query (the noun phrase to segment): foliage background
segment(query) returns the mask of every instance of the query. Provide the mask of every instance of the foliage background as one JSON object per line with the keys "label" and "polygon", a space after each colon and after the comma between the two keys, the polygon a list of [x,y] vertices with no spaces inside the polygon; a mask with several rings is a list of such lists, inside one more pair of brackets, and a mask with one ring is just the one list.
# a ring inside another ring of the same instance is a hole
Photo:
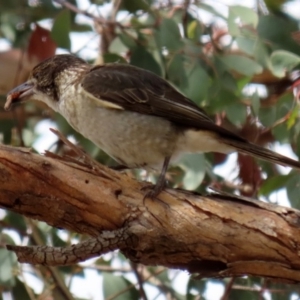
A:
{"label": "foliage background", "polygon": [[[152,71],[168,80],[205,110],[216,122],[258,144],[271,147],[294,157],[299,157],[300,151],[298,103],[294,100],[286,74],[300,65],[300,8],[295,1],[273,0],[259,1],[229,1],[229,7],[223,1],[119,0],[52,1],[48,0],[0,0],[0,101],[3,108],[6,93],[14,86],[24,81],[35,64],[56,53],[72,52],[94,63],[122,62],[132,64]],[[299,299],[300,292],[297,286],[275,283],[267,279],[246,277],[226,280],[197,279],[179,271],[167,270],[161,267],[147,267],[131,264],[120,253],[113,253],[77,266],[54,268],[17,264],[15,257],[4,248],[6,243],[27,245],[46,244],[61,246],[77,242],[85,237],[30,220],[7,211],[0,211],[0,299],[96,299],[100,297],[111,299]],[[210,187],[257,198],[267,201],[278,201],[278,196],[287,204],[299,209],[299,181],[297,172],[233,153],[230,157],[212,153],[208,154],[187,155],[175,166],[171,167],[168,177],[171,185],[204,192]],[[47,127],[56,127],[102,163],[113,165],[112,159],[78,134],[59,116],[40,103],[29,103],[16,108],[11,114],[0,110],[0,128],[2,143],[30,147],[39,152],[48,150],[69,155],[74,155],[52,136]],[[296,9],[293,16],[285,11],[286,4]],[[134,171],[140,179],[145,179],[144,171]]]}

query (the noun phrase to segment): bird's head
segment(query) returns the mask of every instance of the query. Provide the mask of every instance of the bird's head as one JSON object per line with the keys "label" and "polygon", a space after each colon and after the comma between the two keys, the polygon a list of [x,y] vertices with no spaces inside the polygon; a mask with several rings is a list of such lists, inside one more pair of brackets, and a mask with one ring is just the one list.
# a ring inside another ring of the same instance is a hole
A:
{"label": "bird's head", "polygon": [[86,69],[88,65],[83,60],[72,55],[56,55],[42,62],[33,68],[27,81],[11,90],[7,95],[7,99],[4,108],[8,110],[16,103],[23,102],[27,100],[38,100],[46,103],[49,107],[55,108],[59,100],[61,88],[64,84],[69,84],[72,79],[71,75],[80,70]]}

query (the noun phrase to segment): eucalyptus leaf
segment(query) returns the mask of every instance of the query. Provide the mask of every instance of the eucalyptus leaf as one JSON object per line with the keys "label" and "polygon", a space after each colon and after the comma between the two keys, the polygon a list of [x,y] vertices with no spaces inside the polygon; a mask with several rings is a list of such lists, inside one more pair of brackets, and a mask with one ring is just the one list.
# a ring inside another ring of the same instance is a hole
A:
{"label": "eucalyptus leaf", "polygon": [[[24,282],[20,281],[17,276],[16,279],[16,283],[11,291],[14,298],[13,299],[19,300],[17,299],[28,300],[32,300],[32,296],[33,292],[29,286],[25,287]],[[30,294],[29,293],[30,289],[32,294]]]}
{"label": "eucalyptus leaf", "polygon": [[[195,278],[191,277],[188,282],[187,287],[187,293],[186,291],[187,296],[187,300],[193,300],[195,299],[194,293],[198,295],[202,297],[199,299],[205,299],[205,297],[204,296],[207,289],[207,281],[205,280],[193,279]],[[193,293],[191,292],[195,292]]]}
{"label": "eucalyptus leaf", "polygon": [[199,21],[195,20],[194,20],[188,25],[187,34],[189,39],[191,39],[196,42],[199,41],[200,37],[201,37],[202,29],[201,25],[200,25]]}
{"label": "eucalyptus leaf", "polygon": [[149,3],[147,1],[143,0],[122,0],[120,8],[125,10],[131,13],[134,13],[138,11],[149,11],[150,7]]}
{"label": "eucalyptus leaf", "polygon": [[238,126],[240,126],[245,123],[247,115],[247,108],[244,104],[240,103],[236,103],[225,107],[226,114],[229,120],[234,124]]}
{"label": "eucalyptus leaf", "polygon": [[277,50],[272,53],[270,58],[271,64],[271,69],[274,75],[278,77],[284,77],[288,71],[290,71],[299,64],[300,64],[300,56],[297,55],[293,53],[283,50]]}
{"label": "eucalyptus leaf", "polygon": [[17,267],[17,262],[16,257],[14,253],[4,248],[0,248],[0,260],[1,264],[0,273],[0,286],[2,286],[11,287],[15,285],[15,278],[13,270]]}
{"label": "eucalyptus leaf", "polygon": [[251,98],[251,106],[255,115],[258,116],[260,107],[260,98],[257,91],[255,91],[255,94],[254,92]]}
{"label": "eucalyptus leaf", "polygon": [[71,26],[71,15],[69,10],[65,9],[60,12],[56,17],[52,28],[51,35],[51,36],[56,43],[58,47],[63,48],[70,50],[71,46],[71,42],[69,34],[70,34]]}
{"label": "eucalyptus leaf", "polygon": [[257,13],[250,8],[238,5],[234,6],[230,6],[229,8],[228,23],[227,21],[228,29],[229,33],[233,36],[237,36],[241,34],[241,29],[243,25],[252,25],[255,29],[258,23],[258,17]]}
{"label": "eucalyptus leaf", "polygon": [[185,68],[184,67],[184,56],[180,54],[175,54],[170,60],[168,65],[167,66],[167,75],[169,80],[182,90],[183,90],[187,87],[189,83]]}
{"label": "eucalyptus leaf", "polygon": [[123,277],[108,273],[106,273],[106,272],[102,274],[103,278],[103,295],[105,299],[111,297],[120,293],[118,296],[114,297],[115,300],[126,300],[139,299],[139,294],[135,287],[133,285],[129,290],[128,287],[132,285],[131,284],[128,280]]}
{"label": "eucalyptus leaf", "polygon": [[258,24],[258,19],[259,21],[258,14],[251,8],[246,7],[244,6],[238,5],[234,5],[229,7],[229,15],[230,13],[232,14],[237,18],[239,18],[239,21],[243,24],[251,25],[255,28]]}
{"label": "eucalyptus leaf", "polygon": [[103,59],[105,63],[127,63],[127,61],[121,56],[115,53],[106,53],[103,55]]}
{"label": "eucalyptus leaf", "polygon": [[271,194],[273,192],[280,189],[285,187],[288,181],[291,179],[292,175],[279,175],[269,178],[266,179],[261,186],[259,192],[260,195],[267,196]]}
{"label": "eucalyptus leaf", "polygon": [[160,76],[162,72],[160,67],[159,65],[152,55],[146,48],[141,46],[136,46],[132,51],[130,61],[131,64],[144,69],[151,71],[156,74]]}
{"label": "eucalyptus leaf", "polygon": [[231,289],[231,292],[229,294],[230,300],[242,300],[240,299],[247,300],[257,300],[257,294],[252,291],[243,290],[239,290]]}
{"label": "eucalyptus leaf", "polygon": [[203,154],[185,154],[180,160],[179,166],[185,171],[185,174],[183,178],[183,185],[185,189],[190,190],[194,190],[200,185],[204,178],[205,174],[205,159]]}
{"label": "eucalyptus leaf", "polygon": [[262,124],[266,127],[269,127],[273,125],[276,120],[276,107],[272,106],[273,107],[261,107],[259,111],[259,119]]}
{"label": "eucalyptus leaf", "polygon": [[211,79],[210,77],[200,64],[195,64],[192,69],[188,70],[186,70],[187,78],[187,82],[188,86],[184,89],[184,94],[194,101],[199,104],[200,103],[204,100],[207,95],[207,92],[211,84]]}
{"label": "eucalyptus leaf", "polygon": [[286,186],[287,194],[293,208],[295,208],[299,209],[300,207],[300,187],[299,174],[296,172],[292,172],[290,177],[286,184]]}
{"label": "eucalyptus leaf", "polygon": [[178,25],[173,19],[165,18],[164,18],[161,23],[158,32],[159,45],[162,47],[165,47],[170,50],[176,50],[182,47],[181,35],[179,29]]}
{"label": "eucalyptus leaf", "polygon": [[233,70],[243,75],[250,76],[261,73],[263,70],[262,66],[252,59],[248,58],[250,57],[234,54],[228,54],[223,56],[222,55],[221,59],[226,66],[231,70]]}

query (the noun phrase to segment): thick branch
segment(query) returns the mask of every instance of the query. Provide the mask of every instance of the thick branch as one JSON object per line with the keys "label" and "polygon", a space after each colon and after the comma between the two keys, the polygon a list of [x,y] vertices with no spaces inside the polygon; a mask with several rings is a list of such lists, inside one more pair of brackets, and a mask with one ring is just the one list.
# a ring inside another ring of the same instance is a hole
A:
{"label": "thick branch", "polygon": [[[118,173],[103,166],[96,172],[82,165],[33,154],[26,149],[0,146],[0,169],[1,189],[0,206],[32,218],[44,221],[53,226],[65,228],[81,233],[85,233],[98,238],[64,249],[44,247],[29,249],[16,248],[19,258],[26,262],[50,264],[70,263],[118,248],[132,261],[149,265],[162,265],[173,268],[179,268],[198,273],[202,276],[212,276],[217,277],[238,276],[246,274],[270,277],[300,282],[300,261],[299,257],[300,241],[300,212],[295,210],[257,201],[225,195],[200,196],[190,193],[169,189],[159,195],[159,200],[143,199],[145,191],[141,189],[144,185],[124,174]],[[50,251],[63,252],[62,256],[45,255]],[[31,254],[24,259],[24,254],[31,250]],[[72,250],[76,249],[75,256]]]}

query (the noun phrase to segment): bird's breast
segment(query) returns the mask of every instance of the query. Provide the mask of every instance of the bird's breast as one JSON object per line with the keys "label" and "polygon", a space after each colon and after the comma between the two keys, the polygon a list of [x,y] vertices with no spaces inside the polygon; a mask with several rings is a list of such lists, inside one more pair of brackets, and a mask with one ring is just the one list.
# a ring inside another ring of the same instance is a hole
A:
{"label": "bird's breast", "polygon": [[143,167],[160,168],[166,156],[172,156],[179,136],[178,128],[174,126],[167,120],[155,116],[145,115],[130,111],[115,109],[104,108],[92,99],[80,92],[80,89],[74,90],[74,89],[64,94],[58,111],[65,117],[72,127],[122,164],[132,167]]}

